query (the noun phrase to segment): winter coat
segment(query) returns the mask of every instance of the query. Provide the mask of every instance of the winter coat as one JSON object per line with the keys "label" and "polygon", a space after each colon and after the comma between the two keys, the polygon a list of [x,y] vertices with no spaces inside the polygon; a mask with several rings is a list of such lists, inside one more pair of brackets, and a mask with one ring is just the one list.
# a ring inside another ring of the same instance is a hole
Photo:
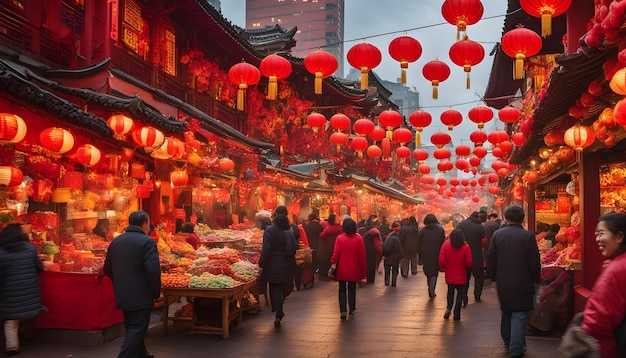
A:
{"label": "winter coat", "polygon": [[401,229],[399,233],[399,237],[403,247],[405,254],[405,258],[409,259],[415,257],[418,253],[418,235],[419,229],[416,224],[405,224]]}
{"label": "winter coat", "polygon": [[533,233],[526,230],[519,224],[510,224],[496,231],[493,235],[487,256],[489,275],[493,281],[497,281],[497,291],[502,311],[529,311],[533,309],[533,300],[535,289],[535,284],[541,281],[541,268],[539,250]]}
{"label": "winter coat", "polygon": [[589,335],[598,340],[602,357],[618,357],[618,350],[615,333],[614,335],[615,330],[626,317],[626,253],[621,253],[606,266],[594,284],[591,295],[588,300],[585,307],[583,320],[580,327]]}
{"label": "winter coat", "polygon": [[391,232],[383,244],[383,248],[384,264],[387,265],[395,266],[399,265],[401,261],[404,257],[404,252],[397,232]]}
{"label": "winter coat", "polygon": [[357,282],[367,277],[367,264],[365,248],[363,239],[358,233],[353,234],[341,234],[337,237],[331,259],[331,264],[337,264],[337,268],[335,274],[335,280],[340,281],[344,281]]}
{"label": "winter coat", "polygon": [[494,232],[500,228],[500,226],[497,222],[490,220],[488,220],[482,224],[485,230],[486,242],[485,246],[483,252],[484,250],[485,256],[486,254],[488,249]]}
{"label": "winter coat", "polygon": [[330,262],[333,253],[335,242],[337,236],[343,233],[342,225],[335,224],[333,225],[328,225],[327,228],[322,231],[319,236],[320,238],[318,249],[317,257],[319,261],[326,262]]}
{"label": "winter coat", "polygon": [[153,308],[155,299],[159,298],[161,289],[160,265],[156,242],[150,236],[146,235],[140,227],[134,226],[128,226],[124,233],[115,238],[108,247],[104,268],[104,272],[112,281],[115,294],[117,309],[131,311]]}
{"label": "winter coat", "polygon": [[436,223],[431,223],[420,229],[418,235],[417,242],[418,240],[418,253],[420,254],[422,261],[424,274],[427,276],[438,276],[439,266],[438,260],[441,247],[445,240],[445,232],[442,226]]}
{"label": "winter coat", "polygon": [[451,245],[450,240],[446,240],[441,247],[438,260],[438,264],[445,272],[445,283],[451,285],[467,285],[467,277],[466,270],[472,267],[472,256],[470,248],[467,244],[463,244],[460,248],[456,249]]}
{"label": "winter coat", "polygon": [[366,254],[369,256],[382,256],[383,252],[382,247],[382,240],[380,232],[377,228],[373,227],[367,230],[366,230],[362,237],[365,245]]}
{"label": "winter coat", "polygon": [[10,251],[4,248],[0,248],[0,321],[5,320],[24,319],[31,318],[43,312],[43,307],[41,303],[39,279],[37,273],[43,271],[43,265],[41,261],[38,257],[36,248],[33,244],[24,241],[17,244],[16,248]]}
{"label": "winter coat", "polygon": [[318,218],[307,223],[304,227],[305,232],[308,239],[309,245],[313,250],[317,250],[319,246],[320,235],[323,230]]}
{"label": "winter coat", "polygon": [[280,229],[277,225],[272,224],[265,229],[263,236],[263,240],[261,254],[258,261],[259,267],[263,268],[262,278],[266,282],[279,284],[283,284],[288,281],[289,267],[291,258],[293,258],[297,249],[296,240],[292,232],[289,230]]}
{"label": "winter coat", "polygon": [[483,244],[483,239],[486,239],[485,230],[480,220],[475,217],[471,216],[458,224],[457,229],[461,229],[463,231],[466,241],[469,245],[472,253],[473,267],[479,269],[484,267]]}

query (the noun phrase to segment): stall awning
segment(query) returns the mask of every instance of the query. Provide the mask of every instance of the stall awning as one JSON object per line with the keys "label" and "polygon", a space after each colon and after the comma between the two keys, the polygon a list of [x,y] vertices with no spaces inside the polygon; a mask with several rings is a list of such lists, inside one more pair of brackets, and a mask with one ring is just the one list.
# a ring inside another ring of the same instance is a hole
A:
{"label": "stall awning", "polygon": [[417,205],[424,204],[424,201],[418,199],[400,190],[397,186],[397,184],[387,185],[382,184],[375,181],[375,180],[368,177],[360,176],[352,173],[351,178],[355,185],[361,185],[367,189],[373,192],[387,196],[390,198],[409,204]]}

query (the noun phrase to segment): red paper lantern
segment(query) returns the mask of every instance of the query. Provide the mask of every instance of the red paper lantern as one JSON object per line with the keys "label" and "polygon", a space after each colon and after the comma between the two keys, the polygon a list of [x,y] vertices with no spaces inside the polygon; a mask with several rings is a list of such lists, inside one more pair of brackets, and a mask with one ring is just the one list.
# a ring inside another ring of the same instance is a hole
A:
{"label": "red paper lantern", "polygon": [[520,111],[516,108],[511,106],[508,106],[504,107],[498,111],[498,117],[502,122],[509,123],[513,123],[519,120],[520,116]]}
{"label": "red paper lantern", "polygon": [[373,141],[379,141],[385,138],[385,130],[381,127],[376,126],[369,134],[370,139]]}
{"label": "red paper lantern", "polygon": [[491,165],[494,170],[497,171],[502,168],[506,167],[506,163],[502,161],[498,160],[495,161],[491,163],[493,164]]}
{"label": "red paper lantern", "polygon": [[101,160],[102,155],[100,150],[94,146],[89,144],[81,145],[77,150],[76,157],[79,163],[83,164],[85,166],[93,167]]}
{"label": "red paper lantern", "polygon": [[386,138],[383,138],[381,141],[381,148],[383,152],[384,155],[390,155],[391,153],[391,140]]}
{"label": "red paper lantern", "polygon": [[468,113],[468,117],[472,122],[477,123],[479,129],[484,129],[484,124],[492,120],[493,116],[493,111],[489,107],[485,106],[478,106],[471,109]]}
{"label": "red paper lantern", "polygon": [[505,155],[510,153],[513,147],[513,143],[511,141],[507,140],[500,142],[498,146],[503,152]]}
{"label": "red paper lantern", "polygon": [[339,145],[346,143],[347,143],[348,139],[348,138],[347,134],[340,132],[336,132],[332,133],[329,139],[329,140],[332,144]]}
{"label": "red paper lantern", "polygon": [[445,160],[441,161],[437,164],[438,171],[445,172],[453,169],[454,165],[453,166],[452,162]]}
{"label": "red paper lantern", "polygon": [[74,138],[72,134],[68,131],[62,128],[56,127],[51,127],[45,129],[41,132],[39,137],[42,146],[46,149],[53,153],[58,154],[63,154],[71,150],[74,146]]}
{"label": "red paper lantern", "polygon": [[552,34],[551,25],[552,18],[560,15],[567,11],[573,0],[520,0],[520,4],[523,10],[530,15],[541,19],[541,28],[542,34],[541,36],[545,38]]}
{"label": "red paper lantern", "polygon": [[309,127],[311,127],[314,133],[317,133],[319,129],[324,127],[326,123],[326,119],[324,115],[320,113],[315,112],[311,112],[307,117],[306,122]]}
{"label": "red paper lantern", "polygon": [[292,72],[292,67],[290,62],[286,58],[274,54],[272,54],[265,57],[261,62],[259,68],[262,75],[269,78],[268,83],[267,99],[274,100],[277,98],[278,90],[278,85],[276,81],[286,79]]}
{"label": "red paper lantern", "polygon": [[432,116],[427,112],[422,110],[418,110],[413,112],[409,116],[409,121],[416,129],[415,143],[417,147],[421,147],[421,133],[424,127],[426,127],[431,124],[432,120]]}
{"label": "red paper lantern", "polygon": [[470,40],[465,36],[463,40],[455,42],[449,49],[449,56],[452,62],[459,66],[463,67],[464,71],[466,74],[466,89],[470,89],[470,77],[471,67],[480,63],[484,58],[485,53],[482,45],[477,42]]}
{"label": "red paper lantern", "polygon": [[164,142],[159,148],[155,150],[150,153],[151,156],[156,159],[160,159],[164,160],[172,158],[176,158],[181,159],[185,151],[184,143],[176,138],[169,137],[165,138]]}
{"label": "red paper lantern", "polygon": [[392,129],[402,124],[402,116],[399,112],[394,110],[390,109],[383,111],[379,114],[378,121],[381,126],[386,128],[386,135],[387,139],[392,139]]}
{"label": "red paper lantern", "polygon": [[459,170],[464,171],[468,171],[470,168],[470,164],[467,160],[463,159],[458,159],[455,163],[455,167]]}
{"label": "red paper lantern", "polygon": [[399,158],[407,158],[411,156],[411,150],[407,147],[403,146],[396,148],[396,156]]}
{"label": "red paper lantern", "polygon": [[243,61],[242,62],[234,65],[229,69],[228,76],[232,83],[238,86],[237,107],[238,111],[244,111],[245,107],[244,102],[245,94],[248,87],[257,84],[260,80],[261,74],[258,68]]}
{"label": "red paper lantern", "polygon": [[435,180],[434,177],[428,175],[424,175],[421,179],[421,183],[430,185],[434,184]]}
{"label": "red paper lantern", "polygon": [[361,136],[365,136],[369,134],[374,130],[375,126],[373,122],[369,119],[365,118],[361,118],[354,122],[353,127],[353,132]]}
{"label": "red paper lantern", "polygon": [[525,181],[529,183],[533,183],[537,181],[538,179],[539,174],[538,171],[534,170],[528,170],[530,171],[526,171],[523,177],[524,181]]}
{"label": "red paper lantern", "polygon": [[235,165],[234,161],[228,158],[221,158],[219,162],[219,166],[222,171],[230,171],[234,169]]}
{"label": "red paper lantern", "polygon": [[362,137],[356,137],[351,140],[351,147],[358,152],[361,152],[367,149],[369,143],[368,142],[366,138]]}
{"label": "red paper lantern", "polygon": [[183,170],[175,170],[170,173],[170,180],[171,184],[175,187],[184,186],[188,184],[189,178],[187,172]]}
{"label": "red paper lantern", "polygon": [[526,28],[520,27],[509,31],[503,35],[501,42],[503,51],[510,57],[515,59],[513,71],[513,79],[523,79],[525,74],[524,67],[524,60],[537,54],[542,49],[542,41],[540,36],[533,31]]}
{"label": "red paper lantern", "polygon": [[497,145],[502,142],[509,139],[509,135],[504,131],[494,131],[490,133],[489,133],[487,137],[488,141],[493,145]]}
{"label": "red paper lantern", "polygon": [[400,62],[401,70],[401,83],[406,85],[406,71],[409,63],[417,61],[422,53],[422,47],[418,40],[406,35],[394,39],[390,43],[388,49],[390,56],[396,61]]}
{"label": "red paper lantern", "polygon": [[446,148],[437,148],[433,153],[433,157],[439,160],[448,159],[451,157],[451,151]]}
{"label": "red paper lantern", "polygon": [[580,125],[576,125],[566,130],[564,137],[565,144],[573,148],[578,152],[580,152],[594,143],[595,139],[594,132],[590,127]]}
{"label": "red paper lantern", "polygon": [[428,151],[427,151],[424,149],[415,149],[413,153],[413,158],[418,161],[423,161],[427,159],[429,155]]}
{"label": "red paper lantern", "polygon": [[349,117],[344,114],[340,113],[338,113],[333,115],[330,119],[330,126],[334,129],[338,131],[343,131],[350,128],[351,125],[351,121]]}
{"label": "red paper lantern", "polygon": [[450,185],[454,187],[454,186],[458,186],[460,184],[460,180],[458,178],[454,177],[449,180]]}
{"label": "red paper lantern", "polygon": [[526,140],[526,136],[522,132],[518,132],[512,135],[512,140],[514,144],[518,146],[522,146],[524,144]]}
{"label": "red paper lantern", "polygon": [[447,64],[437,59],[431,61],[424,65],[422,69],[422,73],[425,78],[430,81],[433,87],[432,90],[432,98],[437,100],[438,96],[438,85],[449,77],[450,73],[450,69]]}
{"label": "red paper lantern", "polygon": [[475,147],[473,151],[473,154],[478,157],[481,158],[485,157],[487,153],[487,149],[481,146],[479,147]]}
{"label": "red paper lantern", "polygon": [[499,190],[500,189],[496,186],[489,186],[488,190],[489,192],[490,193],[494,195],[498,194]]}
{"label": "red paper lantern", "polygon": [[470,166],[475,167],[476,167],[480,166],[481,158],[481,157],[475,155],[469,158],[469,162]]}
{"label": "red paper lantern", "polygon": [[623,67],[615,72],[611,78],[609,85],[612,91],[618,94],[622,95],[626,95],[626,67]]}
{"label": "red paper lantern", "polygon": [[458,156],[464,157],[465,156],[469,156],[471,153],[471,149],[468,145],[464,145],[462,144],[455,147],[455,154]]}
{"label": "red paper lantern", "polygon": [[439,148],[441,148],[451,142],[451,136],[446,133],[439,131],[431,135],[431,143],[435,145]]}
{"label": "red paper lantern", "polygon": [[495,173],[489,173],[487,177],[489,183],[497,183],[498,181],[498,175]]}
{"label": "red paper lantern", "polygon": [[442,177],[438,177],[440,178],[437,178],[436,183],[440,186],[444,186],[448,183],[447,182],[446,178]]}
{"label": "red paper lantern", "polygon": [[377,158],[382,156],[382,149],[376,145],[371,145],[367,148],[366,152],[367,156],[371,158]]}
{"label": "red paper lantern", "polygon": [[562,128],[557,128],[547,133],[544,137],[544,143],[549,147],[564,143],[564,134],[561,129]]}
{"label": "red paper lantern", "polygon": [[464,179],[461,180],[461,184],[464,186],[468,186],[469,184],[469,179],[464,178]]}
{"label": "red paper lantern", "polygon": [[23,174],[21,170],[15,167],[11,166],[0,166],[0,185],[4,185],[10,188],[17,186],[21,184],[23,180]]}
{"label": "red paper lantern", "polygon": [[347,59],[351,66],[361,71],[361,89],[363,90],[368,88],[368,71],[379,65],[382,59],[382,54],[378,48],[371,44],[363,42],[354,46],[347,52]]}
{"label": "red paper lantern", "polygon": [[407,143],[412,141],[413,137],[412,133],[409,129],[405,128],[399,128],[393,131],[393,139],[394,141],[399,143],[403,146]]}
{"label": "red paper lantern", "polygon": [[23,140],[27,132],[27,127],[23,119],[15,114],[5,113],[0,113],[0,144],[18,143]]}
{"label": "red paper lantern", "polygon": [[476,147],[480,146],[487,141],[488,138],[486,133],[481,130],[477,130],[479,131],[475,131],[470,134],[470,141],[472,141]]}
{"label": "red paper lantern", "polygon": [[505,177],[509,174],[510,170],[510,169],[505,167],[497,170],[497,175],[501,177]]}
{"label": "red paper lantern", "polygon": [[463,118],[462,114],[458,111],[453,109],[449,109],[441,113],[440,118],[441,122],[445,125],[447,126],[449,131],[452,131],[454,127],[462,123]]}
{"label": "red paper lantern", "polygon": [[472,25],[478,22],[482,17],[484,9],[480,0],[445,0],[441,9],[444,19],[449,23],[457,27],[457,40],[460,40],[460,33],[466,31],[466,25]]}
{"label": "red paper lantern", "polygon": [[316,94],[322,94],[322,79],[330,76],[338,69],[338,63],[336,58],[328,52],[322,50],[318,50],[312,52],[305,57],[304,64],[307,71],[315,75],[314,92]]}
{"label": "red paper lantern", "polygon": [[122,114],[117,114],[110,117],[107,121],[108,126],[111,128],[114,133],[114,138],[118,140],[125,140],[125,136],[133,129],[134,125],[133,119],[126,116]]}
{"label": "red paper lantern", "polygon": [[150,152],[159,147],[164,143],[165,139],[164,134],[159,130],[153,127],[147,126],[136,130],[133,132],[132,137],[135,143],[140,146],[143,147],[146,152]]}
{"label": "red paper lantern", "polygon": [[420,164],[418,167],[418,169],[419,173],[425,175],[429,174],[431,170],[429,165],[425,164]]}

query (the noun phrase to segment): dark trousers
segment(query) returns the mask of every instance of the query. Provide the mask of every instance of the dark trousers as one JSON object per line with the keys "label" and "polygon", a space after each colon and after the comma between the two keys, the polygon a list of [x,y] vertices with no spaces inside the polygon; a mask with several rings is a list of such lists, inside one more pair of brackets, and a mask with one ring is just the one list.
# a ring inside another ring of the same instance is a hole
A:
{"label": "dark trousers", "polygon": [[[340,312],[347,312],[347,306],[351,307],[350,308],[350,312],[353,312],[356,308],[356,282],[348,281],[339,281],[339,291],[338,295],[339,299]],[[347,294],[345,293],[347,288]]]}
{"label": "dark trousers", "polygon": [[284,296],[283,292],[284,288],[284,284],[273,283],[269,283],[269,291],[272,308],[276,313],[276,318],[281,320],[284,315],[283,312],[283,306]]}
{"label": "dark trousers", "polygon": [[150,321],[151,309],[142,309],[144,310],[127,311],[123,311],[125,331],[125,337],[119,353],[118,358],[136,358],[146,356],[145,337]]}
{"label": "dark trousers", "polygon": [[[454,285],[448,284],[447,301],[447,309],[450,310],[454,309],[453,311],[455,319],[460,319],[461,306],[462,306],[464,298],[466,297],[466,289],[467,291],[466,285]],[[455,290],[456,292],[456,300],[455,297]]]}
{"label": "dark trousers", "polygon": [[374,283],[376,274],[377,258],[375,253],[371,253],[366,256],[367,262],[367,282],[370,283]]}
{"label": "dark trousers", "polygon": [[390,283],[390,277],[391,279],[391,285],[394,286],[396,285],[399,272],[399,264],[394,265],[390,265],[385,263],[384,266],[385,271],[384,275],[384,279],[385,285],[389,285]]}
{"label": "dark trousers", "polygon": [[[475,266],[465,272],[467,272],[467,286],[466,295],[469,291],[469,285],[470,279],[473,274],[474,277],[474,298],[479,299],[482,294],[485,279],[485,275],[483,267],[475,267]],[[466,304],[468,301],[467,296],[464,301]]]}
{"label": "dark trousers", "polygon": [[418,255],[416,252],[415,254],[405,255],[404,259],[401,264],[401,273],[403,277],[407,277],[409,273],[409,268],[412,275],[416,275],[418,271]]}

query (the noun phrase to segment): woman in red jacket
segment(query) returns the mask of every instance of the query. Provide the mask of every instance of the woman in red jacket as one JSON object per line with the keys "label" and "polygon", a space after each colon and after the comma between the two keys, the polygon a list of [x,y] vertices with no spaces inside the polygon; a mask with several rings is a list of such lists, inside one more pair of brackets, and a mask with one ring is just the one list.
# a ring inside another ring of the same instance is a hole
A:
{"label": "woman in red jacket", "polygon": [[[341,319],[347,319],[347,305],[350,309],[349,313],[353,314],[356,308],[356,284],[367,277],[367,262],[364,242],[361,236],[357,232],[357,225],[355,221],[351,219],[345,219],[342,224],[343,234],[338,235],[335,244],[331,260],[331,267],[336,268],[335,274],[335,278],[339,283],[339,303],[341,315]],[[347,289],[347,302],[346,301],[346,287]]]}
{"label": "woman in red jacket", "polygon": [[469,245],[466,243],[463,231],[459,229],[455,229],[451,233],[448,240],[443,243],[439,255],[439,267],[445,271],[445,280],[448,286],[447,303],[447,308],[444,315],[444,319],[448,319],[451,313],[455,296],[455,289],[457,293],[456,300],[454,306],[454,320],[460,320],[460,316],[461,308],[466,292],[467,277],[466,270],[472,267],[473,260]]}

